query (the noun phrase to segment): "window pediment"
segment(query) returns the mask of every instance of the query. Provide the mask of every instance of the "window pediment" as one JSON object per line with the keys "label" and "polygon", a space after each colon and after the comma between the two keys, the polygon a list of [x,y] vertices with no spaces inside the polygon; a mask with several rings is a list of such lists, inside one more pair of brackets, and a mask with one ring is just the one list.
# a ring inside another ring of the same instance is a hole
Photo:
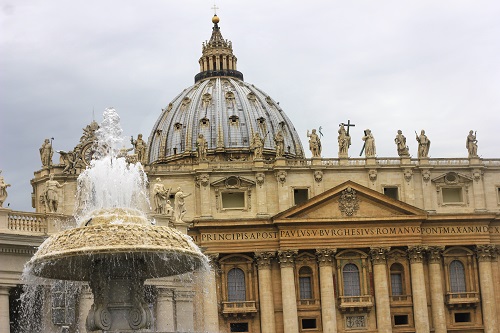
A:
{"label": "window pediment", "polygon": [[225,177],[215,181],[211,183],[211,186],[221,189],[245,189],[253,186],[256,184],[255,181],[242,177],[238,176],[228,176],[230,177]]}
{"label": "window pediment", "polygon": [[437,185],[453,185],[462,186],[473,181],[472,177],[459,173],[453,172],[448,172],[430,180],[433,182]]}

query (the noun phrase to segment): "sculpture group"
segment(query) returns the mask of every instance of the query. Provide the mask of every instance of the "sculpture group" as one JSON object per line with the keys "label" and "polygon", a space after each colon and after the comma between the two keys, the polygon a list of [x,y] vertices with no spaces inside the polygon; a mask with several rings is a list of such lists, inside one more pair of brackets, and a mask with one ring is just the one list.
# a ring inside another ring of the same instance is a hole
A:
{"label": "sculpture group", "polygon": [[156,178],[156,182],[153,187],[153,196],[154,210],[156,214],[161,215],[165,215],[170,218],[176,223],[180,223],[184,222],[183,218],[186,213],[185,204],[185,199],[192,194],[184,194],[180,187],[178,187],[174,195],[174,206],[171,205],[171,201],[169,200],[171,191],[171,188],[166,188],[162,182],[160,178]]}
{"label": "sculpture group", "polygon": [[[348,150],[351,145],[351,137],[349,133],[349,127],[354,125],[349,122],[347,124],[343,123],[339,124],[338,135],[338,154],[339,158],[348,158]],[[370,129],[365,129],[361,140],[364,141],[360,156],[364,153],[366,158],[372,158],[376,157],[376,148],[374,135]],[[417,154],[419,159],[424,159],[429,157],[429,151],[431,142],[425,133],[425,130],[421,130],[420,134],[415,133],[418,146]],[[316,134],[316,129],[312,129],[311,133],[307,130],[307,136],[309,139],[309,148],[313,158],[321,157],[321,141],[320,136]],[[409,158],[410,154],[406,138],[399,129],[394,140],[398,156]],[[477,147],[476,131],[470,130],[466,140],[466,146],[469,158],[478,157],[477,151]]]}

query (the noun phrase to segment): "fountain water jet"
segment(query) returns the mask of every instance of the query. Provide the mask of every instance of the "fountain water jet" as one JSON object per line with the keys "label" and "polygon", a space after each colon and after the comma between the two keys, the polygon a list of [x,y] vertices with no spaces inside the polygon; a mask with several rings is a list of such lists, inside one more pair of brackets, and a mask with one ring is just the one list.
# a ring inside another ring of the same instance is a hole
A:
{"label": "fountain water jet", "polygon": [[118,115],[114,109],[106,109],[101,127],[98,132],[98,143],[91,166],[78,177],[77,205],[75,215],[79,227],[59,232],[50,236],[41,246],[27,265],[30,274],[46,278],[77,281],[88,281],[94,296],[94,302],[87,317],[86,327],[88,331],[100,330],[108,332],[118,332],[133,331],[150,327],[152,319],[150,311],[144,299],[144,283],[145,279],[178,275],[192,271],[207,265],[207,260],[189,237],[172,228],[153,225],[145,216],[144,211],[149,205],[146,189],[147,179],[140,163],[128,164],[124,158],[116,158],[122,141]]}

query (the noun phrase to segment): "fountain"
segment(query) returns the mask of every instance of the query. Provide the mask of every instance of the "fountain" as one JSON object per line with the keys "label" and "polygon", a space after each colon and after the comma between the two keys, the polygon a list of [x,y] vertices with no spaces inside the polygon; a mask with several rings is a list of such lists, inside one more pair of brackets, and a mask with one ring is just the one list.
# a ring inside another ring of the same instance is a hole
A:
{"label": "fountain", "polygon": [[91,167],[81,173],[78,179],[77,205],[75,215],[79,227],[62,231],[52,235],[43,243],[27,265],[30,274],[40,277],[53,279],[79,281],[88,281],[94,296],[94,302],[87,317],[86,325],[87,331],[126,332],[149,328],[152,322],[152,316],[144,298],[144,283],[146,279],[178,275],[193,271],[206,265],[207,260],[188,236],[172,228],[155,225],[147,219],[144,213],[149,206],[146,188],[147,179],[140,164],[128,163],[124,158],[117,157],[122,141],[118,115],[113,108],[107,108],[104,114],[104,119],[98,132],[98,141]]}

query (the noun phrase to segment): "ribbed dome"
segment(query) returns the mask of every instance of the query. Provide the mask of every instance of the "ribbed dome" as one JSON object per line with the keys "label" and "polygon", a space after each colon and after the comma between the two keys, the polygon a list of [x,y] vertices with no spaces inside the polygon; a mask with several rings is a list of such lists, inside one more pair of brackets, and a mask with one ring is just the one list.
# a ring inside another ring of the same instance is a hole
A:
{"label": "ribbed dome", "polygon": [[233,159],[244,159],[252,152],[251,145],[252,139],[257,132],[263,140],[263,158],[271,158],[276,156],[275,136],[281,131],[284,141],[284,157],[303,157],[303,149],[298,135],[293,125],[276,102],[260,89],[243,81],[243,74],[236,69],[237,60],[233,53],[231,42],[223,38],[218,25],[219,19],[213,21],[212,35],[209,41],[203,43],[202,55],[199,61],[200,73],[195,76],[195,84],[181,92],[163,111],[156,123],[149,138],[148,163],[166,162],[183,158],[192,158],[197,156],[197,139],[201,133],[207,144],[207,158],[220,160]]}
{"label": "ribbed dome", "polygon": [[277,103],[261,90],[252,85],[231,77],[215,77],[201,81],[186,89],[172,101],[162,113],[155,125],[149,139],[149,164],[177,157],[196,156],[196,138],[202,133],[208,144],[208,156],[217,152],[234,153],[249,153],[251,138],[257,131],[264,140],[264,157],[276,156],[274,137],[280,129],[284,135],[285,157],[303,157],[303,149],[298,135],[293,125]]}

